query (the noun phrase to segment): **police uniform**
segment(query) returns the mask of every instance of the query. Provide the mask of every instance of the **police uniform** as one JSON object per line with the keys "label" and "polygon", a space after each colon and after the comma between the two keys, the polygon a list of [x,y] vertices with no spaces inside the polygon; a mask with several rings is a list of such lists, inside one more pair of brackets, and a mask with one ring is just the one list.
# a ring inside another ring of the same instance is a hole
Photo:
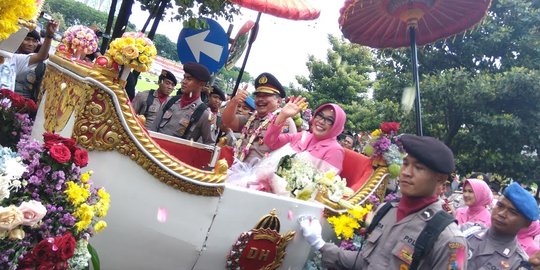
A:
{"label": "police uniform", "polygon": [[[498,270],[519,270],[532,269],[528,263],[528,257],[519,244],[516,235],[498,235],[491,229],[483,229],[468,236],[467,239],[469,245],[468,260],[470,269],[474,269],[485,270],[489,269]],[[539,210],[535,200],[530,193],[526,191],[516,183],[514,182],[505,189],[503,196],[509,200],[521,215],[529,221],[537,220],[539,215]],[[466,229],[470,230],[472,227]]]}
{"label": "police uniform", "polygon": [[[156,123],[155,127],[158,132],[173,136],[182,138],[189,124],[191,116],[199,105],[203,103],[201,99],[199,98],[193,102],[183,107],[180,106],[180,101],[175,102],[167,112],[160,112],[160,123]],[[201,142],[205,144],[210,144],[215,143],[215,138],[211,131],[211,121],[208,120],[211,113],[208,109],[205,109],[198,121],[192,124],[189,130],[188,136],[185,139]]]}
{"label": "police uniform", "polygon": [[155,131],[154,122],[157,116],[162,109],[165,105],[171,98],[170,95],[162,104],[157,96],[157,91],[154,91],[153,94],[154,98],[152,104],[149,106],[147,112],[146,109],[147,105],[146,102],[151,91],[146,91],[144,92],[139,92],[135,97],[132,103],[132,106],[136,114],[145,115],[146,121],[144,125],[147,130]]}
{"label": "police uniform", "polygon": [[[441,201],[437,201],[421,210],[404,218],[396,223],[397,203],[392,203],[394,207],[387,213],[367,239],[360,252],[343,250],[333,244],[325,244],[321,249],[323,265],[345,269],[359,269],[382,270],[407,269],[411,263],[416,240],[428,221],[433,217],[436,212],[443,210]],[[457,265],[465,265],[466,255],[466,240],[456,224],[452,223],[444,229],[431,249],[420,263],[418,270],[449,269],[464,270]]]}
{"label": "police uniform", "polygon": [[[147,130],[156,131],[155,127],[154,122],[159,113],[163,110],[163,108],[172,97],[168,96],[165,101],[161,102],[158,97],[157,89],[153,91],[138,92],[132,102],[132,106],[135,113],[139,115],[144,115],[146,120],[144,125]],[[177,80],[174,74],[169,71],[164,69],[159,77],[159,82],[165,79],[168,79],[172,81],[175,86],[177,84]],[[151,105],[147,109],[147,105],[148,95],[152,92],[154,97]]]}
{"label": "police uniform", "polygon": [[[398,220],[398,202],[392,202],[392,206],[379,222],[363,244],[361,251],[349,251],[341,249],[333,244],[325,243],[310,226],[301,223],[302,232],[307,241],[315,248],[321,248],[323,266],[331,268],[346,269],[392,270],[409,269],[413,259],[414,250],[418,238],[428,222],[439,212],[444,211],[442,199],[433,201],[417,211],[413,210],[407,215]],[[445,269],[465,270],[467,265],[466,257],[467,251],[466,239],[456,223],[452,222],[442,230],[430,250],[425,250],[424,256],[419,260],[418,269],[422,270]],[[399,138],[407,153],[415,158],[433,171],[449,175],[455,168],[453,155],[450,149],[437,139],[430,137],[404,135]],[[409,197],[404,196],[401,203]]]}
{"label": "police uniform", "polygon": [[[177,100],[166,112],[161,111],[158,116],[159,122],[155,121],[155,127],[157,131],[169,135],[174,136],[204,143],[205,144],[211,144],[215,143],[215,138],[212,134],[211,130],[210,111],[204,103],[204,105],[206,108],[198,119],[190,125],[191,116],[195,113],[196,109],[204,102],[199,97],[190,103],[181,107],[182,99]],[[210,78],[210,73],[206,67],[197,63],[190,62],[183,65],[184,72],[189,74],[200,81],[207,82]]]}
{"label": "police uniform", "polygon": [[[255,95],[259,93],[275,94],[283,98],[286,96],[285,90],[279,81],[271,73],[261,73],[255,80]],[[268,146],[264,144],[264,138],[268,125],[267,125],[261,129],[261,130],[257,137],[253,141],[243,161],[247,163],[250,163],[255,160],[264,158],[263,157],[272,151]],[[249,139],[255,131],[266,119],[268,115],[263,117],[255,116],[255,119],[250,124],[247,130],[247,134],[245,134],[240,149],[243,149],[248,143]],[[296,133],[297,131],[296,126],[291,118],[288,118],[284,125],[283,133]],[[239,129],[243,130],[248,121],[249,117],[245,116],[238,116],[239,122]]]}
{"label": "police uniform", "polygon": [[467,237],[469,249],[467,256],[469,269],[488,270],[507,270],[505,269],[518,270],[529,269],[524,262],[528,261],[528,256],[521,248],[515,236],[503,238],[499,236],[495,236],[491,230],[487,229],[483,229],[483,230]]}

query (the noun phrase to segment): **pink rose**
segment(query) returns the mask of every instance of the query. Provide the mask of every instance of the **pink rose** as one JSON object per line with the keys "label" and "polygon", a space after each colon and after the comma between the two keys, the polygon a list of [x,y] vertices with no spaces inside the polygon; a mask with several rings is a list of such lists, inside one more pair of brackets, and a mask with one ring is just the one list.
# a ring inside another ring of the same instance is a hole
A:
{"label": "pink rose", "polygon": [[23,213],[22,225],[30,226],[34,226],[36,224],[44,217],[47,212],[45,207],[41,204],[43,203],[33,200],[30,201],[21,203],[20,207],[19,205],[19,210]]}

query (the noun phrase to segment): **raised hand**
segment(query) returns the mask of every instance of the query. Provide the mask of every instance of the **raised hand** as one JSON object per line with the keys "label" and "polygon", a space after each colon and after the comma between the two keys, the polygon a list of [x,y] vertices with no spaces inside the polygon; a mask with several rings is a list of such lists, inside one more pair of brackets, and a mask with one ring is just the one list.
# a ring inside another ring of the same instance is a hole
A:
{"label": "raised hand", "polygon": [[287,104],[282,108],[280,114],[284,114],[287,118],[295,115],[306,108],[307,108],[307,104],[304,97],[298,96],[300,97],[296,97],[292,96],[289,100]]}
{"label": "raised hand", "polygon": [[235,96],[233,97],[232,97],[231,101],[235,103],[236,105],[244,103],[247,98],[249,94],[247,90],[248,85],[246,83],[243,87],[238,89]]}
{"label": "raised hand", "polygon": [[322,228],[320,222],[315,217],[307,216],[300,216],[298,220],[300,225],[303,236],[310,245],[318,251],[325,243],[321,236],[322,232]]}

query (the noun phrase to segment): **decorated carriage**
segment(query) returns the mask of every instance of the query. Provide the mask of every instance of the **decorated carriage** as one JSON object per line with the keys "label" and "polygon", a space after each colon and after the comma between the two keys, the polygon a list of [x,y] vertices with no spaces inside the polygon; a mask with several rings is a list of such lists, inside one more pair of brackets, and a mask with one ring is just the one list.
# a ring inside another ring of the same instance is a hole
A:
{"label": "decorated carriage", "polygon": [[[340,203],[331,200],[325,192],[319,192],[314,201],[305,201],[227,184],[227,171],[232,161],[232,150],[226,147],[204,145],[191,141],[147,131],[141,120],[133,111],[123,85],[128,65],[121,66],[111,57],[101,58],[92,63],[79,60],[80,51],[60,46],[49,59],[38,99],[38,109],[31,136],[40,141],[44,132],[52,132],[75,140],[78,145],[88,151],[89,159],[88,168],[93,171],[93,182],[104,187],[110,195],[111,203],[106,220],[109,224],[106,230],[92,238],[90,242],[99,254],[102,269],[301,269],[312,251],[299,233],[298,216],[307,215],[324,218],[345,211],[345,206],[360,205],[372,195],[383,197],[389,170],[386,166],[373,166],[372,159],[347,149],[341,175],[355,192]],[[323,221],[326,238],[332,237],[334,233],[328,224]],[[23,27],[17,34],[23,38],[25,34]]]}

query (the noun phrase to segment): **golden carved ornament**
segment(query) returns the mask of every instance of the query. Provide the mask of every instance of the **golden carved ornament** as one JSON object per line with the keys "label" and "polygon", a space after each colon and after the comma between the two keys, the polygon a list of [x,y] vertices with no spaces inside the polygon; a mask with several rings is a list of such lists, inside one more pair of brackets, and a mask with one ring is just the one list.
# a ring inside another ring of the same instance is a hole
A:
{"label": "golden carved ornament", "polygon": [[[54,55],[49,59],[52,63],[47,70],[44,82],[47,91],[46,114],[54,115],[54,111],[61,107],[60,97],[65,94],[59,86],[63,82],[70,81],[66,84],[73,88],[64,100],[68,100],[72,97],[78,99],[78,104],[69,103],[63,107],[72,108],[76,112],[73,136],[78,143],[90,151],[117,151],[133,160],[160,181],[174,188],[193,194],[207,196],[219,196],[223,191],[223,184],[226,177],[227,165],[220,161],[213,172],[200,170],[187,165],[178,160],[164,151],[150,138],[133,113],[125,91],[107,77],[96,71],[91,70],[66,59]],[[94,79],[108,88],[111,92],[102,89],[88,79]],[[157,159],[159,163],[154,162],[150,157]],[[182,178],[188,178],[196,181],[187,181]],[[55,127],[60,126],[51,120]],[[118,102],[113,102],[116,96]],[[114,104],[118,104],[118,110]]]}
{"label": "golden carved ornament", "polygon": [[[377,197],[382,198],[384,197],[384,193],[386,189],[388,178],[388,168],[384,166],[381,166],[376,168],[372,174],[363,186],[352,196],[344,202],[348,205],[361,205],[368,199],[370,195],[375,194]],[[317,194],[315,199],[320,202],[328,206],[324,211],[324,215],[327,216],[336,215],[334,214],[346,211],[346,208],[341,205],[340,204],[329,199],[327,193],[323,190]]]}

